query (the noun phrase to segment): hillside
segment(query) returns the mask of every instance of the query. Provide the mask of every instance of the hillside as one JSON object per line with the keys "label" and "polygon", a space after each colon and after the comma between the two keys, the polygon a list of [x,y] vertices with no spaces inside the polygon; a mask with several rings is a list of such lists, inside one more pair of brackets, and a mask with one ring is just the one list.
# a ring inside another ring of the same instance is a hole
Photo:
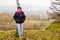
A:
{"label": "hillside", "polygon": [[[5,13],[1,13],[3,14],[0,14],[0,30],[11,30],[12,28],[12,30],[16,28],[16,24],[14,20],[13,19],[13,15]],[[24,24],[24,29],[40,29],[41,23],[38,21],[40,20],[39,16],[33,15],[29,16],[28,17],[27,15],[26,20]]]}

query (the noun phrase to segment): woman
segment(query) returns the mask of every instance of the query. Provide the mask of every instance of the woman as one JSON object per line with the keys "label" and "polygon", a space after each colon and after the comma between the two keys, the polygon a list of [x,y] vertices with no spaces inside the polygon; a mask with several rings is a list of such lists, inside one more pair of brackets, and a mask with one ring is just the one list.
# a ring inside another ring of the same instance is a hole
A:
{"label": "woman", "polygon": [[20,6],[19,8],[18,6],[17,10],[14,15],[14,19],[16,23],[18,30],[18,35],[21,36],[23,35],[23,28],[25,19],[25,15]]}

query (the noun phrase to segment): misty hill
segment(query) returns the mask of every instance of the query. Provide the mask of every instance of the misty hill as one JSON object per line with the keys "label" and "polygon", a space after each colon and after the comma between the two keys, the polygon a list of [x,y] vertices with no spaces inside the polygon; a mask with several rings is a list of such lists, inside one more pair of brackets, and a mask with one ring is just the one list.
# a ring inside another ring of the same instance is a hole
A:
{"label": "misty hill", "polygon": [[[12,14],[4,13],[0,13],[0,30],[12,30],[16,28],[16,24],[14,20],[13,19],[13,15]],[[40,21],[39,23],[40,17],[41,16],[34,15],[30,15],[32,16],[27,15],[24,25],[24,29],[40,29],[41,25]]]}

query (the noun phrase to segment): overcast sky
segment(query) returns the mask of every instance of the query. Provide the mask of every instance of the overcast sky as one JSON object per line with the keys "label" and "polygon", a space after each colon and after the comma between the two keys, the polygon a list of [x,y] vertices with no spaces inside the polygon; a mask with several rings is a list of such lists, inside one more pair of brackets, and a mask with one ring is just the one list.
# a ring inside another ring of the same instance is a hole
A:
{"label": "overcast sky", "polygon": [[[22,6],[23,5],[32,5],[43,6],[48,6],[50,1],[51,0],[19,0]],[[0,7],[2,7],[5,6],[3,7],[8,6],[16,6],[16,0],[0,0]]]}
{"label": "overcast sky", "polygon": [[[32,13],[35,13],[38,14],[36,13],[40,14],[45,15],[46,12],[48,7],[49,7],[50,3],[50,0],[19,0],[20,3],[24,11],[25,12],[34,14]],[[16,0],[0,0],[0,12],[6,12],[7,11],[8,12],[12,12],[16,10]],[[14,6],[14,7],[13,8],[13,6]]]}

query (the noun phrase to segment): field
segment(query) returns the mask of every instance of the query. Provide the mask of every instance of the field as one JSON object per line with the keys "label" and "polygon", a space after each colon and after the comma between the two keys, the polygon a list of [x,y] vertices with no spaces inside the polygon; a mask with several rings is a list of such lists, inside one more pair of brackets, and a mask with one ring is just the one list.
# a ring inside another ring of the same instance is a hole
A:
{"label": "field", "polygon": [[[51,25],[50,24],[50,22],[48,21],[42,21],[41,23],[39,16],[37,15],[30,15],[32,16],[27,16],[24,24],[24,29],[42,29],[44,25],[44,27]],[[13,15],[11,14],[2,13],[1,15],[0,13],[0,30],[11,30],[16,28],[16,24],[14,20],[13,19]]]}
{"label": "field", "polygon": [[12,15],[7,14],[3,13],[4,14],[0,14],[0,40],[21,40],[21,39],[24,40],[60,40],[60,22],[56,22],[52,24],[51,25],[50,21],[47,21],[45,20],[41,22],[39,18],[39,16],[36,16],[34,15],[30,17],[29,15],[24,24],[24,33],[22,38],[20,39],[18,37],[17,29],[15,21],[13,19]]}
{"label": "field", "polygon": [[[20,39],[25,40],[60,40],[60,31],[58,30],[55,32],[50,31],[52,30],[24,30],[24,33],[23,38],[19,39],[18,36],[17,31],[15,30],[11,30],[9,31],[0,31],[0,40],[22,40]],[[58,33],[58,31],[59,31],[59,32]],[[56,34],[56,32],[57,32],[57,33]]]}

